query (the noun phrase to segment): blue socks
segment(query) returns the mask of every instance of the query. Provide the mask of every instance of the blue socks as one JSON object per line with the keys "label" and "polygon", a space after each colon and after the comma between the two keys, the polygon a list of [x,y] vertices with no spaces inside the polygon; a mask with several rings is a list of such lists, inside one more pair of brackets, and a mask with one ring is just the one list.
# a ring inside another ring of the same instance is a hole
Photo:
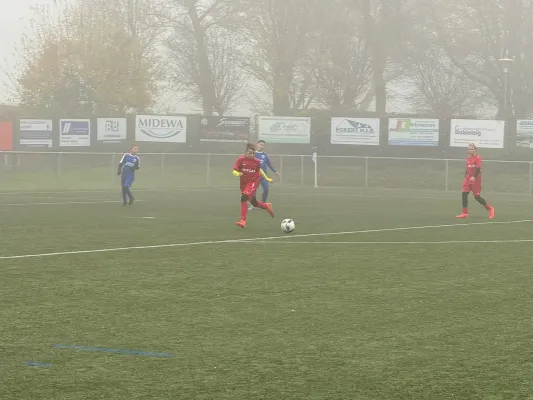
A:
{"label": "blue socks", "polygon": [[125,186],[123,186],[122,189],[122,193],[123,203],[127,203],[128,199],[129,199],[130,203],[133,199],[133,196],[129,188]]}

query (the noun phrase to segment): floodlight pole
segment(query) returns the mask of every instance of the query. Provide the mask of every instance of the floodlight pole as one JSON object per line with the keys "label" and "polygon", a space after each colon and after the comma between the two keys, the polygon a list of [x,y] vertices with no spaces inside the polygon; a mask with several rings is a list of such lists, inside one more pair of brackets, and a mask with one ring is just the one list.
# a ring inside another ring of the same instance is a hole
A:
{"label": "floodlight pole", "polygon": [[509,84],[510,66],[514,63],[514,59],[506,57],[504,58],[498,59],[498,61],[502,66],[504,77],[504,90],[503,115],[505,121],[508,117],[508,100],[509,90],[508,88]]}

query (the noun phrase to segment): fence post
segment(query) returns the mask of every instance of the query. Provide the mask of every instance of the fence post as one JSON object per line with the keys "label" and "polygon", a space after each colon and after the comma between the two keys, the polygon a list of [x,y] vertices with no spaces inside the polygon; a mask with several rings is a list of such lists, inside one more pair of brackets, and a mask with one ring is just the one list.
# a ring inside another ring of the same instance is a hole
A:
{"label": "fence post", "polygon": [[111,157],[111,169],[112,173],[110,175],[112,179],[112,182],[114,182],[116,177],[116,170],[117,166],[116,159],[116,155],[114,152]]}
{"label": "fence post", "polygon": [[365,188],[368,188],[368,156],[366,156],[365,159]]}
{"label": "fence post", "polygon": [[165,153],[162,153],[161,156],[161,162],[160,160],[161,168],[161,177],[162,181],[164,179],[165,171]]}
{"label": "fence post", "polygon": [[305,156],[301,155],[301,176],[300,185],[303,185],[304,183],[304,157]]}
{"label": "fence post", "polygon": [[283,182],[283,155],[280,156],[279,171],[280,175],[279,180],[279,184],[282,184]]}
{"label": "fence post", "polygon": [[314,187],[317,188],[318,186],[318,156],[314,153],[312,161],[313,161],[314,167]]}
{"label": "fence post", "polygon": [[446,193],[448,191],[449,183],[449,161],[447,158],[445,161],[445,189]]}
{"label": "fence post", "polygon": [[206,177],[207,185],[211,184],[210,183],[210,170],[211,158],[211,154],[209,153],[207,154],[206,171]]}
{"label": "fence post", "polygon": [[61,153],[57,153],[56,164],[56,170],[57,174],[61,174]]}
{"label": "fence post", "polygon": [[531,194],[531,188],[533,176],[533,164],[530,160],[529,165],[529,194]]}

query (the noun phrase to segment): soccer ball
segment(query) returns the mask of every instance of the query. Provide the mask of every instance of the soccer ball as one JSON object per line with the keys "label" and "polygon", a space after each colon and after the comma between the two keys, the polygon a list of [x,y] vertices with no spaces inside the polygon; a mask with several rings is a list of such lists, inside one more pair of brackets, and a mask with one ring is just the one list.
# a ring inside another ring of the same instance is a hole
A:
{"label": "soccer ball", "polygon": [[293,220],[291,219],[284,219],[281,223],[281,227],[282,231],[286,233],[290,233],[294,231],[295,229],[295,224]]}

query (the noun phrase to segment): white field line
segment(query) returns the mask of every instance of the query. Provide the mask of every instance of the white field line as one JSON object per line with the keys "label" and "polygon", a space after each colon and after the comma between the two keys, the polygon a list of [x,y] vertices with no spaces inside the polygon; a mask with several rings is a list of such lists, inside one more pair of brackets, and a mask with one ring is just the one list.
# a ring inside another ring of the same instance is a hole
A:
{"label": "white field line", "polygon": [[[45,205],[60,205],[83,204],[93,204],[116,203],[122,203],[122,201],[112,200],[105,200],[103,201],[77,201],[55,202],[47,202],[25,203],[0,203],[0,207],[5,206],[17,206],[24,207],[28,206]],[[136,203],[144,201],[142,200],[135,200]]]}
{"label": "white field line", "polygon": [[433,244],[437,245],[454,244],[495,244],[518,243],[529,243],[533,242],[533,239],[519,239],[515,240],[473,240],[461,241],[457,240],[447,241],[277,241],[273,240],[269,241],[258,241],[253,243],[262,244],[314,244],[345,245],[375,245],[373,244],[382,245],[395,245],[399,244],[404,245],[420,245]]}
{"label": "white field line", "polygon": [[1,201],[12,201],[16,200],[25,201],[37,201],[44,202],[45,200],[56,201],[96,201],[94,202],[103,201],[109,201],[113,199],[109,198],[105,198],[71,197],[35,197],[31,196],[25,197],[21,196],[16,198],[3,196],[0,195],[0,205],[5,204]]}
{"label": "white field line", "polygon": [[313,237],[336,236],[342,235],[372,233],[429,229],[435,229],[451,227],[497,224],[515,224],[533,222],[533,220],[518,220],[514,221],[491,221],[472,223],[464,223],[435,225],[387,228],[355,231],[335,232],[305,234],[289,235],[243,239],[202,241],[198,242],[180,243],[156,245],[149,245],[109,248],[86,250],[80,250],[57,252],[4,256],[0,256],[0,260],[5,260],[35,258],[54,256],[69,255],[88,254],[110,252],[115,252],[133,250],[156,249],[166,248],[183,247],[206,245],[245,243],[254,242],[274,241],[282,239]]}

